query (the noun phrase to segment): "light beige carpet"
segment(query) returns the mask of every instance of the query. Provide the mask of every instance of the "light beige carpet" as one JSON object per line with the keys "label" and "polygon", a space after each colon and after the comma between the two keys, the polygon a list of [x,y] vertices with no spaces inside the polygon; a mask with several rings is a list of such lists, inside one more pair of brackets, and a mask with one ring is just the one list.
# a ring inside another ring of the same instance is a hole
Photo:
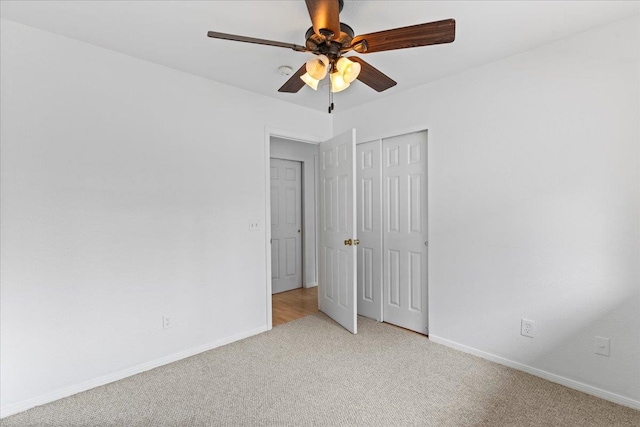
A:
{"label": "light beige carpet", "polygon": [[358,320],[359,335],[353,336],[322,314],[317,314],[276,327],[272,331],[49,404],[3,419],[2,426],[261,426],[265,425],[328,426],[640,426],[640,411],[620,406],[431,342],[427,338],[384,324],[362,318]]}

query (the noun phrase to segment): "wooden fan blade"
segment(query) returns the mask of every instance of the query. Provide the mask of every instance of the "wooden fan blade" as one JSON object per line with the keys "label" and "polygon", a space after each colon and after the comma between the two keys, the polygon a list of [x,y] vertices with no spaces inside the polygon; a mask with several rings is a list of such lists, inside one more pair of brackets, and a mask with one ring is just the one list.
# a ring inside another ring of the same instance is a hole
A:
{"label": "wooden fan blade", "polygon": [[224,33],[210,31],[207,33],[208,37],[227,40],[258,44],[265,45],[288,48],[292,49],[296,51],[309,51],[306,47],[294,44],[268,40],[243,36]]}
{"label": "wooden fan blade", "polygon": [[449,19],[393,29],[358,36],[353,39],[351,46],[357,53],[368,53],[408,48],[447,43],[452,43],[455,39],[455,19]]}
{"label": "wooden fan blade", "polygon": [[306,84],[300,77],[306,73],[306,62],[300,68],[290,79],[286,81],[282,87],[277,92],[296,93]]}
{"label": "wooden fan blade", "polygon": [[357,78],[359,80],[372,88],[378,92],[381,92],[396,85],[397,83],[386,75],[360,58],[355,56],[350,56],[348,59],[361,65],[361,71]]}
{"label": "wooden fan blade", "polygon": [[315,33],[319,35],[324,36],[328,39],[337,38],[340,34],[339,5],[339,0],[306,0],[306,3]]}

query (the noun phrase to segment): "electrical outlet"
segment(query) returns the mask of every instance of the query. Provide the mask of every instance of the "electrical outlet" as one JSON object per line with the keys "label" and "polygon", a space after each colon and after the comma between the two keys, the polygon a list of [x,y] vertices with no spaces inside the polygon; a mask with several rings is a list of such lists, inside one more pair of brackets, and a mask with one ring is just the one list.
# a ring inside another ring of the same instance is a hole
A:
{"label": "electrical outlet", "polygon": [[609,357],[610,355],[610,342],[609,338],[597,336],[595,336],[595,353],[601,355]]}
{"label": "electrical outlet", "polygon": [[534,326],[535,322],[533,321],[522,318],[521,321],[521,335],[527,337],[534,338]]}
{"label": "electrical outlet", "polygon": [[252,231],[259,231],[260,229],[259,220],[255,219],[251,219],[250,221],[249,230]]}
{"label": "electrical outlet", "polygon": [[168,316],[163,316],[163,328],[164,330],[169,329],[171,328],[173,324],[172,322],[172,318]]}

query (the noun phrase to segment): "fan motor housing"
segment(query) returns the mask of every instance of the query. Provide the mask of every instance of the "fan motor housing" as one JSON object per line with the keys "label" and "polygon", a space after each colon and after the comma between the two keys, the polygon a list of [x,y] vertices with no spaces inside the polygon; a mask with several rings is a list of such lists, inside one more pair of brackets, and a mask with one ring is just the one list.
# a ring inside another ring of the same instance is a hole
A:
{"label": "fan motor housing", "polygon": [[333,59],[339,56],[342,49],[349,47],[354,37],[354,30],[348,25],[341,22],[340,25],[340,34],[330,40],[326,40],[323,36],[315,33],[313,27],[310,27],[305,34],[307,48],[317,54],[323,54]]}

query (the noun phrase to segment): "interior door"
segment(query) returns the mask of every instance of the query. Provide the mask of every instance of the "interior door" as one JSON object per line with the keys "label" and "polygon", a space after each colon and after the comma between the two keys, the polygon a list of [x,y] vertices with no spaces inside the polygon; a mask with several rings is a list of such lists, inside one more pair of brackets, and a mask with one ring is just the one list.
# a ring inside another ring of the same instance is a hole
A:
{"label": "interior door", "polygon": [[357,194],[357,235],[360,242],[357,248],[358,255],[357,262],[357,304],[358,314],[367,317],[382,321],[382,276],[383,272],[382,253],[382,235],[381,170],[381,139],[357,145],[356,150],[357,158],[356,162]]}
{"label": "interior door", "polygon": [[319,251],[318,255],[319,281],[318,301],[319,309],[354,334],[357,333],[356,250],[357,240],[355,234],[356,215],[355,190],[355,128],[319,144]]}
{"label": "interior door", "polygon": [[270,170],[271,186],[271,231],[272,293],[278,293],[302,287],[302,246],[301,231],[302,227],[301,212],[301,162],[277,159],[272,158]]}
{"label": "interior door", "polygon": [[427,146],[426,131],[383,139],[383,224],[384,267],[383,278],[383,315],[384,321],[424,334],[428,334],[427,249]]}

